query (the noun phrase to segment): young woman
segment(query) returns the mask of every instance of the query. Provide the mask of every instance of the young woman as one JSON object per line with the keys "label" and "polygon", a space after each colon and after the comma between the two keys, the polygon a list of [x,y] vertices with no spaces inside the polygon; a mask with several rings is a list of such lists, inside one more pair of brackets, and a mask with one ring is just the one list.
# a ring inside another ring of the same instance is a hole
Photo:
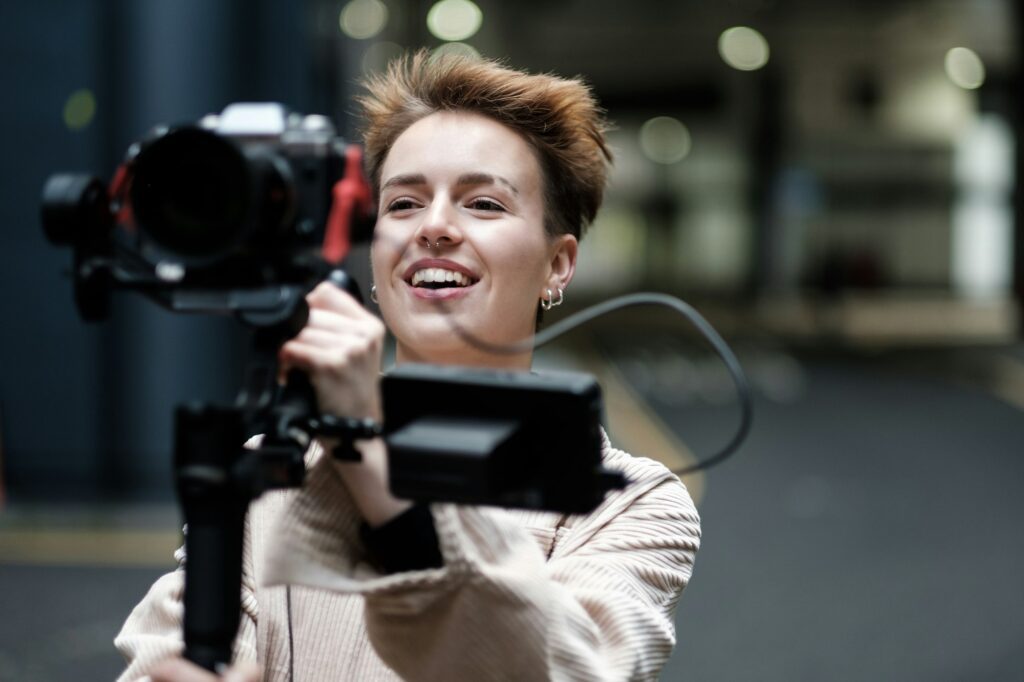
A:
{"label": "young woman", "polygon": [[[257,664],[266,680],[601,680],[656,679],[675,643],[672,613],[690,576],[700,537],[698,516],[683,484],[660,464],[603,445],[605,465],[624,471],[633,482],[586,517],[441,504],[417,505],[392,497],[387,488],[386,446],[379,440],[361,441],[362,463],[343,463],[323,454],[322,443],[311,448],[305,487],[263,495],[249,510],[243,591],[243,618],[236,643],[235,662]],[[368,122],[364,147],[378,202],[378,219],[372,255],[374,290],[385,322],[397,341],[397,360],[528,370],[532,353],[491,353],[489,344],[511,346],[531,337],[540,307],[560,303],[574,275],[578,241],[601,204],[609,158],[602,115],[588,89],[579,81],[513,71],[492,62],[453,57],[433,58],[422,52],[394,63],[385,75],[371,80],[362,103]],[[339,289],[321,285],[308,296],[311,314],[307,328],[281,348],[281,364],[308,372],[323,412],[382,420],[378,382],[385,325]],[[181,660],[181,570],[160,579],[130,616],[116,642],[130,663],[121,679],[211,680],[215,677]]]}

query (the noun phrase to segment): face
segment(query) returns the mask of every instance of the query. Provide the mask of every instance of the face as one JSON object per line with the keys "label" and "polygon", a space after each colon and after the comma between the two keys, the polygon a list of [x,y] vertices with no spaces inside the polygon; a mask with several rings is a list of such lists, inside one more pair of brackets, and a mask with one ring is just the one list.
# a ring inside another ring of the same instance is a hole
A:
{"label": "face", "polygon": [[566,288],[574,271],[577,241],[570,234],[551,238],[545,233],[542,173],[537,158],[525,140],[506,126],[481,115],[461,112],[439,112],[420,120],[398,137],[383,164],[380,181],[379,210],[371,259],[381,312],[397,341],[398,360],[510,367],[529,365],[530,353],[497,354],[474,345],[466,336],[494,344],[515,344],[533,334],[537,307],[548,289]]}

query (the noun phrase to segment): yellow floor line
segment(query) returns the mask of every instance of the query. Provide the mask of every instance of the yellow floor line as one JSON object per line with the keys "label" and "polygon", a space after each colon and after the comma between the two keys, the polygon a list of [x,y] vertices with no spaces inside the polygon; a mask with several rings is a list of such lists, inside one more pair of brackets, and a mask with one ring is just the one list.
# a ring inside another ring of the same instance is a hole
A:
{"label": "yellow floor line", "polygon": [[[645,456],[660,462],[670,469],[676,470],[697,463],[693,453],[630,385],[611,361],[587,352],[581,352],[579,358],[591,373],[597,376],[603,391],[609,428],[619,447],[632,454]],[[695,472],[680,477],[688,489],[695,504],[699,505],[705,494],[706,478],[703,472]]]}
{"label": "yellow floor line", "polygon": [[1015,357],[1007,355],[1000,355],[993,360],[995,367],[994,377],[989,390],[998,398],[1018,409],[1024,410],[1024,362]]}
{"label": "yellow floor line", "polygon": [[182,543],[181,532],[162,530],[147,531],[129,530],[6,528],[0,530],[0,564],[147,567],[166,567],[170,570],[176,566],[172,554]]}

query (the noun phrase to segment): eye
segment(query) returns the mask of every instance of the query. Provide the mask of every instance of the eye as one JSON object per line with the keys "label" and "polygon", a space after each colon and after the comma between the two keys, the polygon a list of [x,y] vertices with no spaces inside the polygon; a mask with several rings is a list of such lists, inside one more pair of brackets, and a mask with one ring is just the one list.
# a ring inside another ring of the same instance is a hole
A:
{"label": "eye", "polygon": [[390,202],[387,206],[387,212],[396,212],[413,209],[417,207],[416,201],[415,203],[411,198],[401,197]]}
{"label": "eye", "polygon": [[468,205],[470,209],[489,212],[502,212],[506,211],[505,207],[492,199],[484,198],[477,198],[470,201]]}

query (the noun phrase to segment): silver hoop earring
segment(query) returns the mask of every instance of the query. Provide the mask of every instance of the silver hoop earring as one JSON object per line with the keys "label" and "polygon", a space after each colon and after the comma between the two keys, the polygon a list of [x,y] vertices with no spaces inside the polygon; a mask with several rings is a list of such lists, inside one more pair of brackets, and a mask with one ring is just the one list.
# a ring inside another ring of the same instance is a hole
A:
{"label": "silver hoop earring", "polygon": [[375,284],[372,284],[370,288],[370,297],[371,301],[375,303],[379,303],[377,296],[377,288]]}
{"label": "silver hoop earring", "polygon": [[554,307],[561,305],[564,301],[564,291],[561,287],[557,287],[558,297],[556,301],[554,295],[554,294],[550,288],[546,289],[547,296],[547,300],[541,299],[541,308],[546,311],[550,310]]}

